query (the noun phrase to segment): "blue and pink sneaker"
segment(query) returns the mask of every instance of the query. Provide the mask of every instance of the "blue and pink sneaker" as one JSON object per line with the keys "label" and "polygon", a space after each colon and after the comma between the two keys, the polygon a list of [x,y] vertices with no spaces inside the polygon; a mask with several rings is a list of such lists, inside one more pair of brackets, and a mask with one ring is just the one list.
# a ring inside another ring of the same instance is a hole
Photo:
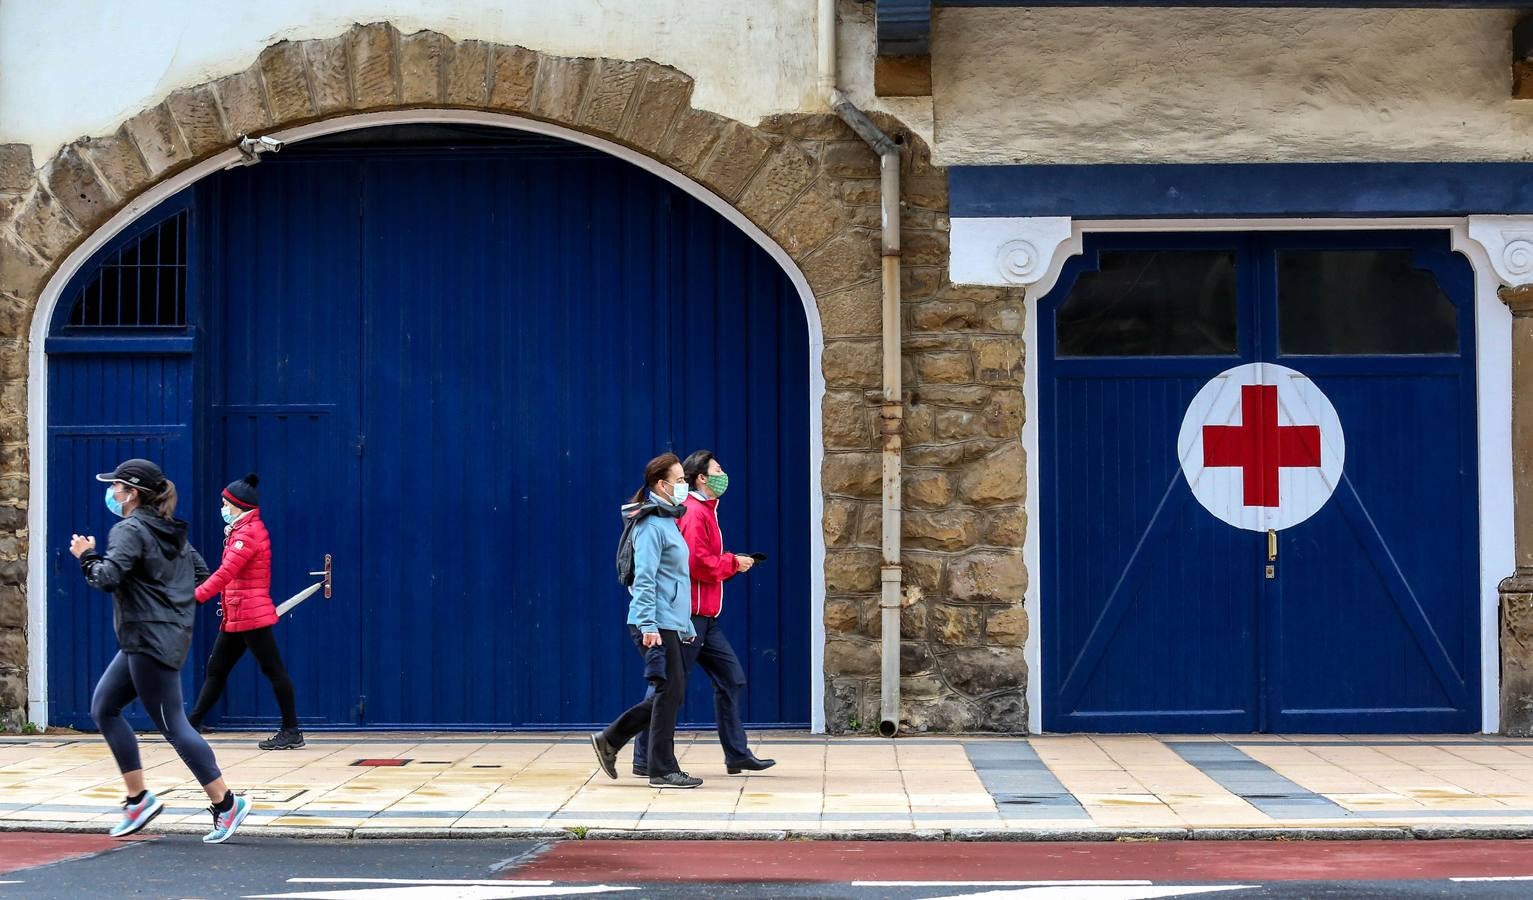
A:
{"label": "blue and pink sneaker", "polygon": [[227,811],[220,814],[215,807],[209,807],[214,823],[213,829],[202,838],[204,843],[215,844],[227,841],[237,830],[251,810],[250,800],[235,794],[233,806]]}
{"label": "blue and pink sneaker", "polygon": [[123,817],[109,832],[109,836],[114,838],[130,836],[146,826],[163,811],[164,806],[158,797],[151,792],[146,792],[137,804],[124,800],[123,805]]}

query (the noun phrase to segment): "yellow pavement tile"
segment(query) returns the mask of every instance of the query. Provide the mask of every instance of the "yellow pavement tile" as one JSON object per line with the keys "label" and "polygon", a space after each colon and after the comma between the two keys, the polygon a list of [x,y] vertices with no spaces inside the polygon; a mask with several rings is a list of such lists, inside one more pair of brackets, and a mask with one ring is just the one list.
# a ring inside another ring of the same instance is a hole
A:
{"label": "yellow pavement tile", "polygon": [[[698,792],[660,792],[627,775],[615,782],[598,775],[583,734],[518,738],[461,734],[440,742],[421,734],[371,735],[279,755],[255,751],[252,740],[265,735],[220,734],[214,746],[235,788],[292,793],[290,798],[261,803],[251,822],[317,826],[503,829],[570,826],[758,830],[862,829],[880,831],[925,827],[1174,826],[1298,825],[1306,820],[1274,821],[1219,785],[1166,746],[1166,737],[1052,735],[1027,739],[1057,778],[1075,792],[1090,818],[1003,820],[959,742],[917,743],[776,736],[759,742],[758,753],[779,759],[779,767],[758,775],[727,777],[713,735],[697,732],[679,746],[689,770],[706,780]],[[1345,825],[1385,820],[1443,822],[1533,821],[1533,756],[1521,747],[1423,737],[1410,742],[1236,735],[1228,742],[1304,787],[1362,814]],[[58,821],[111,821],[122,790],[104,746],[92,741],[0,747],[0,788],[4,802],[71,806],[48,816]],[[156,791],[199,790],[165,743],[145,741],[145,763]],[[351,767],[354,759],[395,755],[417,760],[403,768]],[[1507,809],[1507,817],[1454,817],[1457,811]],[[423,813],[471,811],[476,815],[460,819]],[[0,814],[9,819],[44,817],[21,810]],[[1217,736],[1193,736],[1186,740],[1219,741]],[[388,808],[388,817],[362,815]],[[305,816],[303,809],[336,815]]]}

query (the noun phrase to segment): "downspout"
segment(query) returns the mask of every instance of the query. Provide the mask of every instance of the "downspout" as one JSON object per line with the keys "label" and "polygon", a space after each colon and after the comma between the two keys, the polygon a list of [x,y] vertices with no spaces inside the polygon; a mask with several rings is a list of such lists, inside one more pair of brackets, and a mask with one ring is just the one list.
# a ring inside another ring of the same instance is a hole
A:
{"label": "downspout", "polygon": [[893,738],[899,731],[902,585],[901,541],[902,483],[902,404],[900,264],[900,143],[885,134],[837,88],[836,0],[818,0],[818,88],[827,105],[879,155],[881,191],[882,348],[882,402],[880,412],[882,472],[881,660],[881,700],[879,734]]}

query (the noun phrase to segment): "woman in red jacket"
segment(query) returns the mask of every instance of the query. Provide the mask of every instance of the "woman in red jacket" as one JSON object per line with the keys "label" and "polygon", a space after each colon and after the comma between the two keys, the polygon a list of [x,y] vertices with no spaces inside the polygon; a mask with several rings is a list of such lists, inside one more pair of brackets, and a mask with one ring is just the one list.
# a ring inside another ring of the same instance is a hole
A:
{"label": "woman in red jacket", "polygon": [[226,523],[224,551],[220,567],[196,588],[196,599],[201,604],[222,593],[221,626],[209,659],[205,680],[188,720],[200,730],[204,716],[223,693],[229,673],[248,649],[253,654],[272,687],[283,719],[280,731],[258,745],[263,750],[299,749],[306,744],[298,725],[292,682],[284,666],[272,630],[278,619],[270,593],[271,571],[271,540],[258,510],[258,476],[252,473],[226,487],[222,494],[222,516]]}

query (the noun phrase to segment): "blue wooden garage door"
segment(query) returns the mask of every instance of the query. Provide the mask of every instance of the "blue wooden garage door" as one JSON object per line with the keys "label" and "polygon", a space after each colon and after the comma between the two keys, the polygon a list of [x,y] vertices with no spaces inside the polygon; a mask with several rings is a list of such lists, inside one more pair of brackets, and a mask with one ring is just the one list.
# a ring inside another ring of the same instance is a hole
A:
{"label": "blue wooden garage door", "polygon": [[[335,596],[311,599],[276,627],[297,688],[300,718],[311,725],[583,726],[608,720],[643,695],[641,668],[623,625],[627,598],[612,572],[620,503],[637,488],[644,462],[657,452],[711,448],[733,476],[720,516],[731,550],[768,553],[771,562],[726,589],[725,626],[748,672],[747,722],[800,726],[809,722],[809,364],[806,314],[786,274],[736,227],[679,189],[627,163],[561,141],[498,132],[380,129],[306,146],[199,185],[196,202],[206,247],[207,295],[198,318],[198,469],[213,488],[250,469],[261,473],[263,514],[274,537],[274,592],[282,598],[302,588],[327,552],[336,560]],[[268,723],[277,717],[268,687],[249,661],[238,669],[218,714],[226,724]],[[712,722],[711,692],[699,671],[683,713],[686,722]],[[216,505],[201,499],[199,532],[216,557]],[[201,647],[217,624],[207,616]]]}
{"label": "blue wooden garage door", "polygon": [[1472,274],[1441,232],[1106,237],[1090,241],[1040,307],[1044,726],[1053,731],[1466,732],[1480,725]]}

